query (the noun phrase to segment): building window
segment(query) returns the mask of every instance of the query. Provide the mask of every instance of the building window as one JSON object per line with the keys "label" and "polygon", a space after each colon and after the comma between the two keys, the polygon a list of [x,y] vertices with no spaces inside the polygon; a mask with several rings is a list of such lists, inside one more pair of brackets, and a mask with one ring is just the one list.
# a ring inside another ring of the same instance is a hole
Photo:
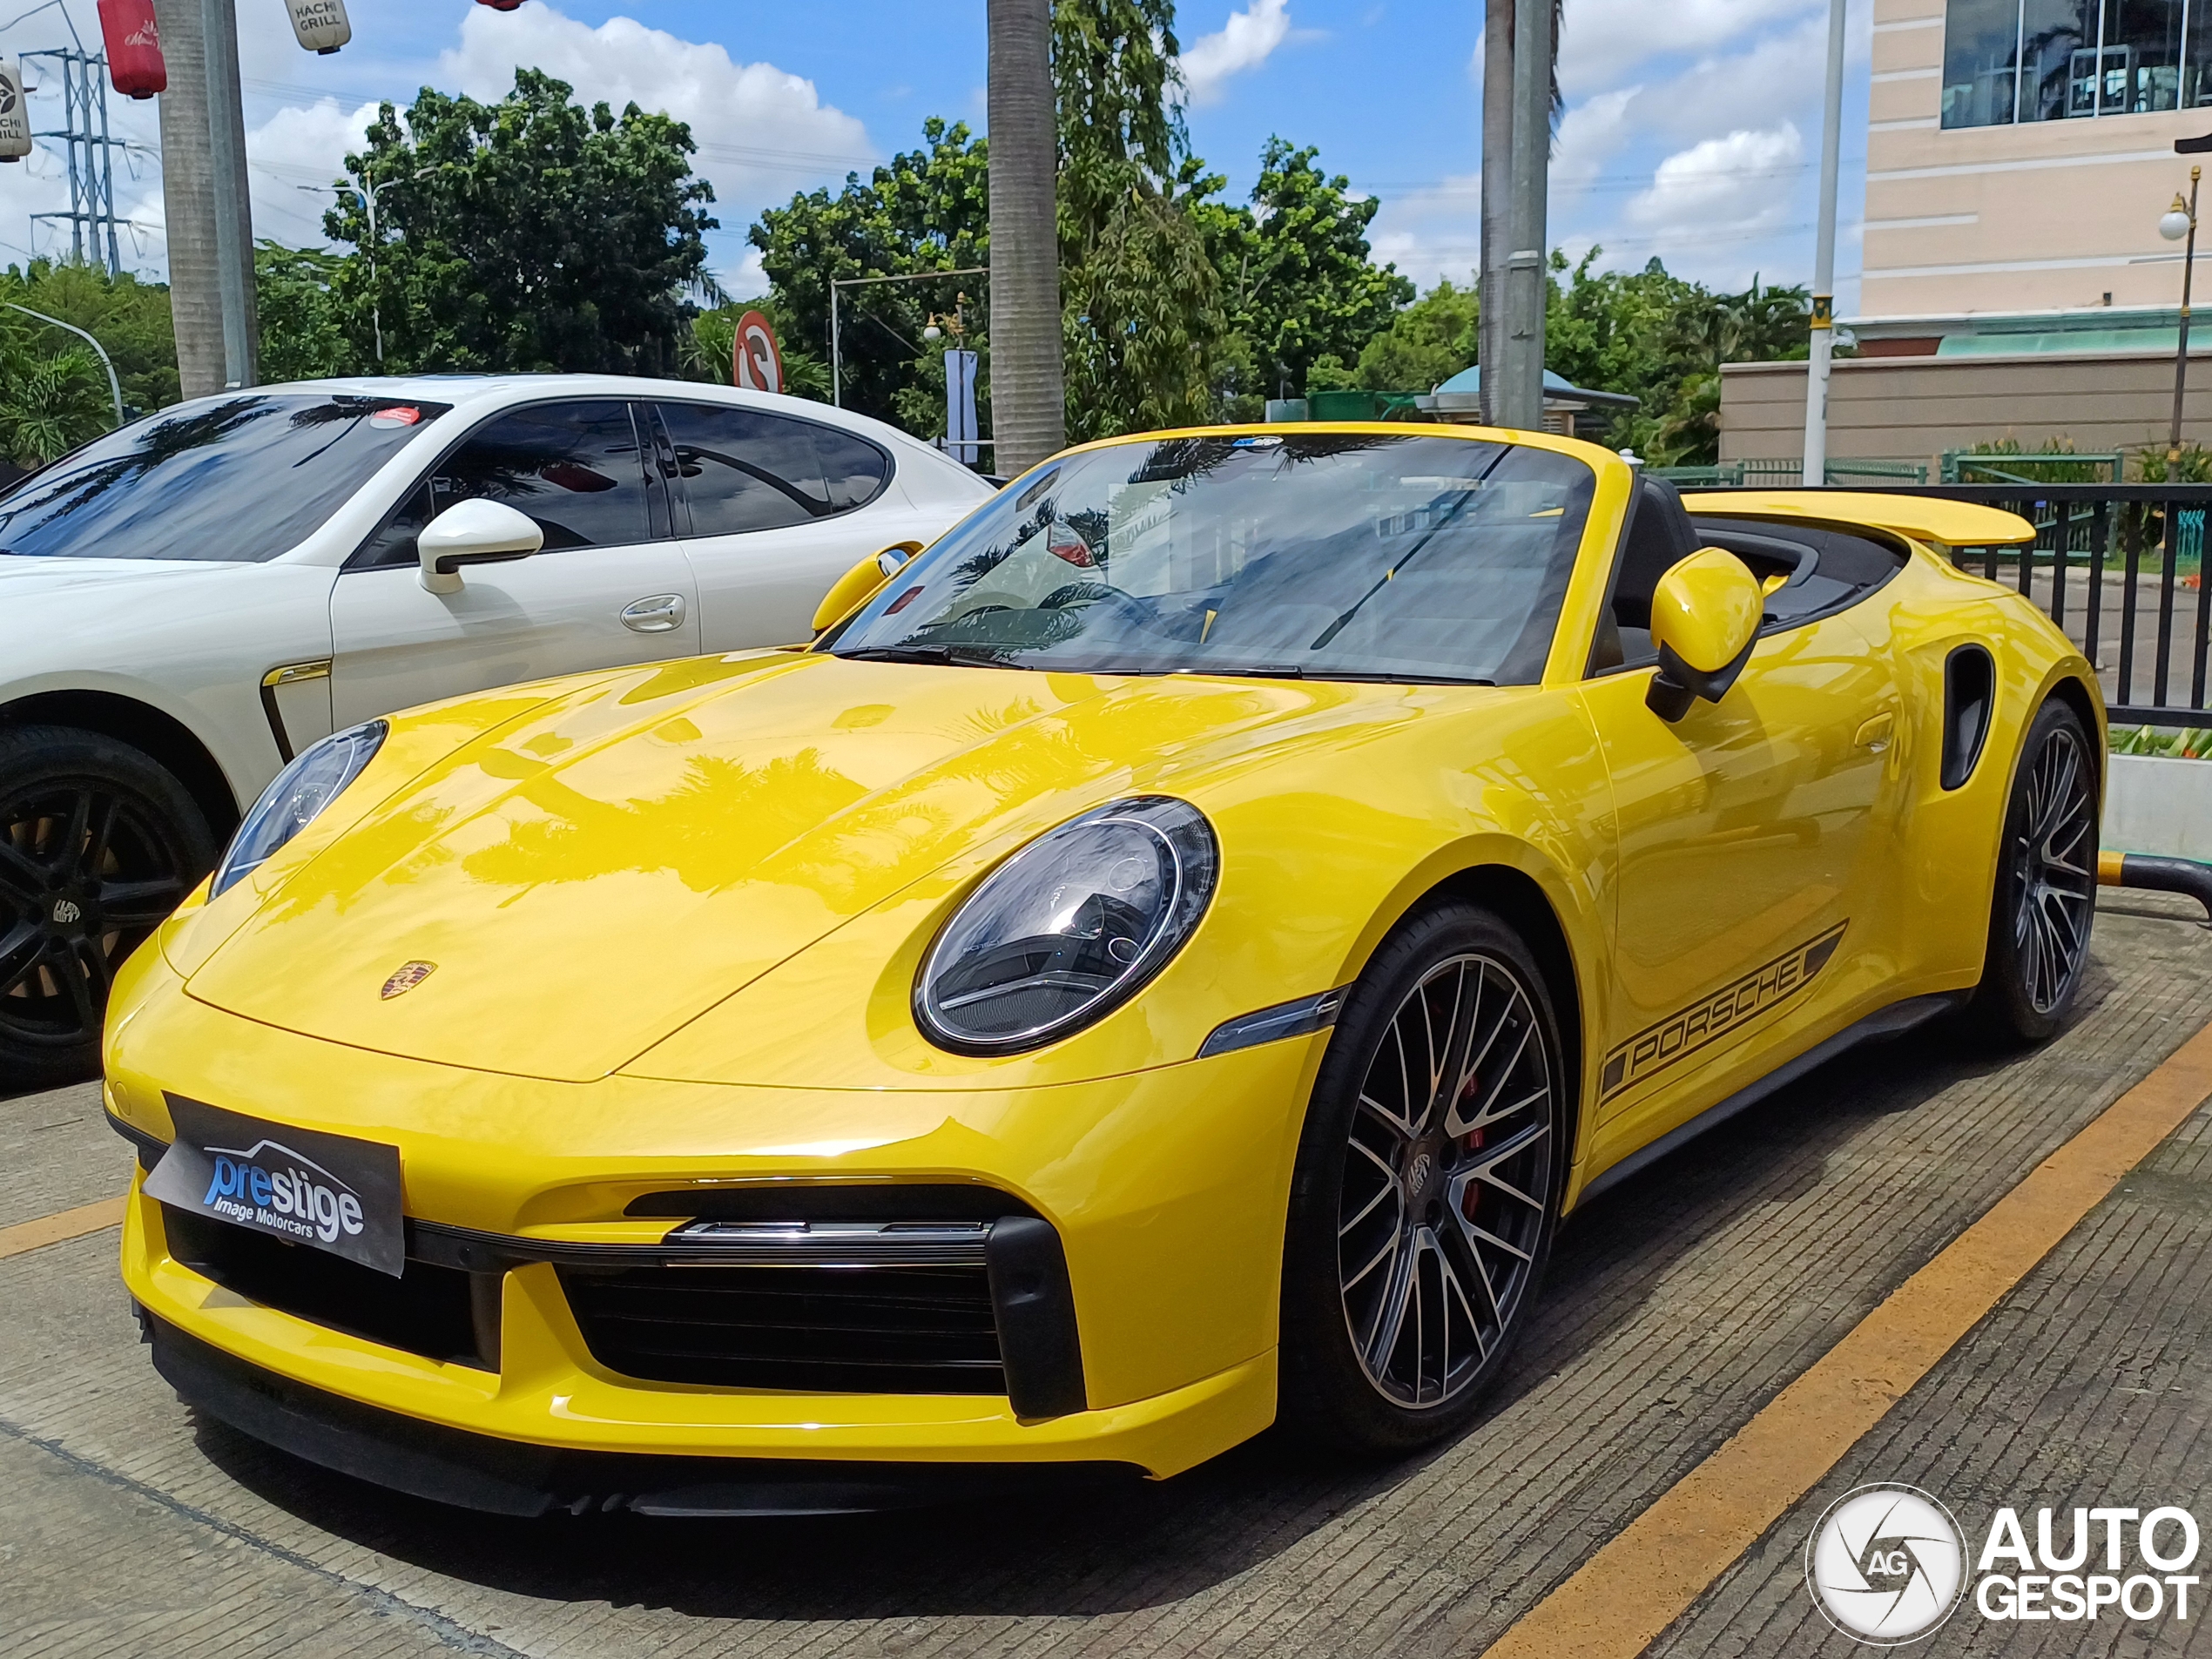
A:
{"label": "building window", "polygon": [[2212,105],[2212,0],[1948,0],[1941,121],[1947,128],[2153,112]]}

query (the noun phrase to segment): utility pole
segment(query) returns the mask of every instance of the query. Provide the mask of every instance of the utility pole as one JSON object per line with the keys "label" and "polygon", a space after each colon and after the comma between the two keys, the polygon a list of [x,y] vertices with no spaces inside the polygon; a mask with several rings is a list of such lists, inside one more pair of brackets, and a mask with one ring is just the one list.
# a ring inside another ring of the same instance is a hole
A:
{"label": "utility pole", "polygon": [[1831,0],[1826,77],[1822,165],[1807,394],[1803,484],[1811,489],[1826,485],[1828,400],[1833,341],[1833,291],[1846,11],[1846,0]]}
{"label": "utility pole", "polygon": [[[160,97],[163,176],[172,307],[182,392],[186,398],[214,395],[229,384],[249,385],[257,378],[255,315],[252,282],[252,239],[244,156],[242,113],[236,63],[234,13],[226,0],[155,0],[157,21],[169,71],[169,88]],[[225,154],[229,184],[219,195],[213,111],[226,109]],[[212,55],[206,49],[211,11],[230,49]],[[221,205],[232,210],[229,229],[219,229]]]}
{"label": "utility pole", "polygon": [[1481,379],[1482,417],[1486,424],[1498,425],[1499,385],[1505,354],[1506,274],[1512,229],[1514,101],[1514,42],[1515,0],[1486,0],[1484,13],[1484,66],[1481,145],[1478,357],[1483,369]]}
{"label": "utility pole", "polygon": [[85,51],[79,48],[25,52],[24,59],[51,59],[63,82],[64,126],[34,135],[63,139],[70,204],[69,211],[32,214],[33,220],[66,220],[71,226],[71,259],[81,263],[88,257],[103,263],[111,277],[120,272],[112,176],[112,150],[123,146],[109,134],[107,96],[107,59],[102,55]]}
{"label": "utility pole", "polygon": [[1553,6],[1543,0],[1515,4],[1514,22],[1512,227],[1504,276],[1507,303],[1502,369],[1491,405],[1498,425],[1527,430],[1541,429],[1545,333],[1547,218],[1550,132]]}

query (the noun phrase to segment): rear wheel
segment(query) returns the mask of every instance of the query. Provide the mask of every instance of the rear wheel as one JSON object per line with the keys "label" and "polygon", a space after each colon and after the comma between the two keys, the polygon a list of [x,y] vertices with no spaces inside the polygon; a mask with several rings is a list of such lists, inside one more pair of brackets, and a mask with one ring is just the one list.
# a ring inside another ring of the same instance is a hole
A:
{"label": "rear wheel", "polygon": [[178,779],[141,752],[98,734],[64,726],[0,728],[0,1091],[50,1087],[97,1075],[102,1022],[113,973],[213,863],[216,849],[203,814]]}
{"label": "rear wheel", "polygon": [[2030,726],[2013,779],[1995,881],[1983,978],[1975,994],[1970,1014],[1993,1037],[2016,1044],[2042,1042],[2058,1031],[2071,1007],[2087,960],[2094,911],[2099,843],[2094,752],[2078,716],[2061,701],[2047,701]]}
{"label": "rear wheel", "polygon": [[1469,1420],[1524,1324],[1550,1249],[1564,1156],[1565,1092],[1558,1028],[1543,979],[1524,942],[1498,917],[1474,906],[1450,903],[1420,914],[1384,945],[1347,1000],[1315,1087],[1294,1178],[1286,1244],[1282,1339],[1282,1416],[1295,1430],[1327,1443],[1380,1452],[1410,1449],[1453,1432]]}

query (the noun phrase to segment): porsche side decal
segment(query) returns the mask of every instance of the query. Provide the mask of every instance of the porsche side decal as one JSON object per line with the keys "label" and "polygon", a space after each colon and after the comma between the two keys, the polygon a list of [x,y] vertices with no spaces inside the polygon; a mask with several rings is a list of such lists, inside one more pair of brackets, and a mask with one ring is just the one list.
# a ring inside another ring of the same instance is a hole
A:
{"label": "porsche side decal", "polygon": [[1832,956],[1849,923],[1847,919],[1816,938],[1793,948],[1720,990],[1649,1027],[1611,1049],[1602,1070],[1601,1101],[1648,1079],[1737,1028],[1755,1016],[1777,1006],[1804,988]]}

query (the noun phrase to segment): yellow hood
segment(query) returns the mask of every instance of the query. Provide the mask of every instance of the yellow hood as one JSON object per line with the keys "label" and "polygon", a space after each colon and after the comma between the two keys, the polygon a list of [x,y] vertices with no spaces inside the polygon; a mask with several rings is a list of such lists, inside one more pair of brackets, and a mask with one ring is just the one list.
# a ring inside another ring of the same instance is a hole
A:
{"label": "yellow hood", "polygon": [[285,879],[188,981],[191,995],[251,1019],[349,1045],[482,1069],[579,1082],[603,1076],[796,953],[963,853],[1003,840],[1006,848],[1130,786],[1131,767],[1228,740],[1239,752],[1318,710],[1310,689],[1212,680],[1137,679],[847,662],[824,656],[784,655],[680,663],[576,689],[469,744],[405,785]]}

